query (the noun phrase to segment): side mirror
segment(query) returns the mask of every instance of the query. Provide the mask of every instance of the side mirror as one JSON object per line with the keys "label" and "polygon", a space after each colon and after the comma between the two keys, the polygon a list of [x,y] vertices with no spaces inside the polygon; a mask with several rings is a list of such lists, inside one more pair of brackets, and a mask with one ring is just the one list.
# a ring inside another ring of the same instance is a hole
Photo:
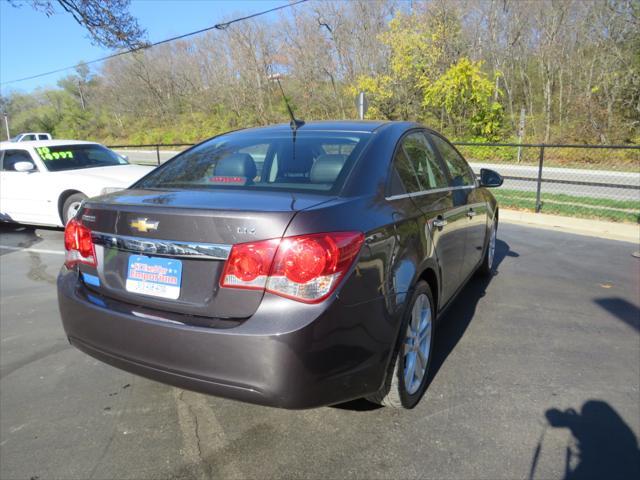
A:
{"label": "side mirror", "polygon": [[36,170],[36,166],[31,162],[25,161],[19,161],[21,162],[16,162],[14,165],[14,170],[20,172],[29,172],[34,171]]}
{"label": "side mirror", "polygon": [[483,167],[480,171],[480,186],[489,188],[494,187],[500,187],[503,183],[503,179],[501,175],[494,171]]}

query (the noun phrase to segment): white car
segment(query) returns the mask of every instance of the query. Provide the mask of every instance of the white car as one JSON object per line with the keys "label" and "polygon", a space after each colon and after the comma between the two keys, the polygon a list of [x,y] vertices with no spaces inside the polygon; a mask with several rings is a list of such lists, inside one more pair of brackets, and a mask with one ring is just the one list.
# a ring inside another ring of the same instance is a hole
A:
{"label": "white car", "polygon": [[73,217],[83,201],[87,198],[126,188],[151,171],[153,167],[129,164],[126,158],[97,143],[67,140],[48,140],[50,141],[0,142],[0,221],[6,221],[30,224],[64,226],[69,219]]}

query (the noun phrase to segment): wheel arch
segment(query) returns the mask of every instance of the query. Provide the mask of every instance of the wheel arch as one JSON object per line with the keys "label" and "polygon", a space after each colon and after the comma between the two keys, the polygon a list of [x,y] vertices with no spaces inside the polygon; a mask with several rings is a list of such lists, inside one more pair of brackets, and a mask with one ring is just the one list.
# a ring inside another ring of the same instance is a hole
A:
{"label": "wheel arch", "polygon": [[434,269],[430,266],[423,271],[419,277],[419,280],[425,281],[429,285],[433,298],[434,304],[434,312],[438,312],[439,298],[439,284],[438,277]]}

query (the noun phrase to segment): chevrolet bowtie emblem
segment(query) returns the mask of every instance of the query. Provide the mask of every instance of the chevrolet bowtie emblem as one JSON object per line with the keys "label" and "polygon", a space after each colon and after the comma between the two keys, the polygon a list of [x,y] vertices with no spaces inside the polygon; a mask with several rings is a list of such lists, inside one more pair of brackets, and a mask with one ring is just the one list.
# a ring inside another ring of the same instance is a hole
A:
{"label": "chevrolet bowtie emblem", "polygon": [[153,222],[149,222],[147,218],[139,218],[130,222],[130,226],[134,229],[138,230],[140,232],[147,232],[151,230],[157,230],[159,223],[158,221]]}

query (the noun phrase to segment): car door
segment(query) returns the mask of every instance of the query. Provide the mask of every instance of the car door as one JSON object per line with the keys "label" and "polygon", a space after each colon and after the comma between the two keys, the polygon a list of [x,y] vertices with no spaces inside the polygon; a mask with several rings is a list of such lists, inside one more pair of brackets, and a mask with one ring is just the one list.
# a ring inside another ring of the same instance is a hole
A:
{"label": "car door", "polygon": [[[411,196],[419,192],[421,188],[416,175],[400,144],[396,148],[392,162],[385,194],[387,200],[393,208],[393,215],[395,234],[398,243],[396,256],[400,258],[414,259],[411,263],[419,264],[422,258],[417,258],[422,246],[423,226],[422,212],[413,201]],[[394,270],[389,277],[391,283],[388,287],[393,291],[399,293],[408,292],[412,285],[415,269],[405,267],[405,262],[394,262]]]}
{"label": "car door", "polygon": [[478,191],[475,175],[466,161],[458,151],[445,139],[434,132],[430,132],[430,137],[441,157],[449,172],[454,208],[460,218],[460,224],[465,233],[465,256],[461,276],[462,282],[472,273],[481,261],[487,234],[487,205],[483,198]]}
{"label": "car door", "polygon": [[[47,188],[45,174],[40,170],[28,149],[12,148],[3,151],[2,162],[0,169],[0,213],[15,221],[26,223],[32,222],[37,223],[43,222],[47,217],[46,213],[49,208],[46,197]],[[19,172],[14,169],[17,162],[31,162],[36,169],[29,172]]]}
{"label": "car door", "polygon": [[413,131],[405,136],[402,141],[402,146],[406,156],[415,172],[420,184],[420,191],[411,198],[422,212],[421,227],[425,240],[433,246],[440,270],[441,288],[441,302],[443,306],[455,292],[460,284],[465,251],[465,235],[460,226],[464,219],[464,214],[454,208],[452,195],[446,170],[437,154],[428,140],[424,131]]}

